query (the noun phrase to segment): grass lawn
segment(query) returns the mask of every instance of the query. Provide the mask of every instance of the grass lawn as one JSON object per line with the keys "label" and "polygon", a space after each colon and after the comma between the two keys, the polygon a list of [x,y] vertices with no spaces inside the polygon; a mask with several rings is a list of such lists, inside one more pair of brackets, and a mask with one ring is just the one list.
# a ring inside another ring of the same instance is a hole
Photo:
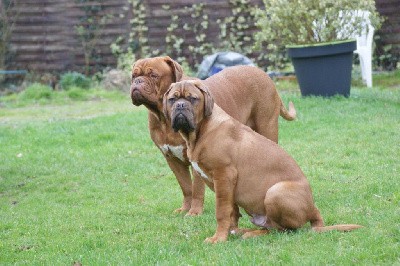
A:
{"label": "grass lawn", "polygon": [[[133,107],[126,96],[99,97],[84,101],[65,101],[17,104],[3,101],[0,113],[0,264],[37,265],[70,265],[77,263],[88,265],[273,265],[281,264],[300,265],[400,265],[400,85],[378,85],[378,77],[374,89],[352,88],[350,98],[302,98],[292,83],[278,83],[285,103],[292,99],[298,112],[298,120],[291,122],[280,120],[280,143],[296,160],[307,176],[313,189],[315,200],[327,225],[342,223],[357,223],[366,227],[349,233],[332,232],[319,234],[311,232],[308,225],[294,233],[273,233],[261,237],[244,240],[231,235],[227,243],[211,245],[202,242],[214,233],[216,227],[214,194],[207,189],[204,214],[199,217],[187,217],[171,212],[180,205],[182,197],[175,178],[158,150],[150,139],[147,127],[147,111],[143,108]],[[244,227],[253,227],[245,213],[239,224]],[[392,84],[382,77],[382,84]]]}

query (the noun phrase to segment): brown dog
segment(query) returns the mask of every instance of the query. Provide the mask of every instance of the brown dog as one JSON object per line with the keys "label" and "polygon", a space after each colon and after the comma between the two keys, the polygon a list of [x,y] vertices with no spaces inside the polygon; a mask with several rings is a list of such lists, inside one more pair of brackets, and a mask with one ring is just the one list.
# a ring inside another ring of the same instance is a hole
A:
{"label": "brown dog", "polygon": [[[165,118],[163,112],[163,95],[172,83],[182,80],[193,79],[185,76],[180,65],[169,57],[156,57],[138,60],[134,65],[132,72],[131,99],[134,105],[145,105],[149,111],[148,115],[150,134],[153,141],[163,153],[183,192],[184,197],[182,206],[175,211],[189,211],[188,215],[196,215],[202,213],[204,198],[204,183],[195,171],[193,183],[192,182],[189,169],[190,163],[187,159],[185,142],[179,134],[173,131],[169,123]],[[209,78],[203,82],[209,89],[216,102],[230,115],[266,137],[276,142],[278,141],[278,119],[279,115],[288,120],[293,120],[296,114],[293,104],[290,102],[289,111],[286,110],[278,94],[272,81],[265,72],[255,67],[247,66],[237,66],[228,68]]]}
{"label": "brown dog", "polygon": [[[213,99],[205,85],[198,81],[183,81],[171,85],[164,97],[164,114],[170,118],[173,128],[180,133],[187,143],[188,151],[188,157],[194,169],[199,172],[209,186],[215,190],[217,227],[215,235],[205,240],[213,243],[227,240],[229,230],[236,232],[245,232],[244,238],[268,233],[268,229],[274,228],[279,230],[298,229],[310,221],[312,229],[319,232],[333,230],[347,231],[362,227],[358,225],[343,225],[325,226],[319,211],[314,204],[310,186],[304,174],[294,160],[275,143],[260,135],[231,117],[212,101]],[[237,228],[239,216],[238,206],[242,207],[251,217],[251,221],[256,225],[262,227],[262,230],[241,230]]]}

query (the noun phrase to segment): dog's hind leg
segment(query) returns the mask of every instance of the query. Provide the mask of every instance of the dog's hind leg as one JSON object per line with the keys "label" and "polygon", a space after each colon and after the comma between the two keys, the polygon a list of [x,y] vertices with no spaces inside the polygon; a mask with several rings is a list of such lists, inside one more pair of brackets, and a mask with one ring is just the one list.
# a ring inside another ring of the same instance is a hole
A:
{"label": "dog's hind leg", "polygon": [[316,210],[312,197],[311,190],[307,182],[282,181],[274,185],[267,191],[264,202],[265,209],[269,224],[274,228],[279,230],[292,229],[297,229],[301,227],[309,221],[315,213],[314,210]]}
{"label": "dog's hind leg", "polygon": [[279,114],[277,114],[273,117],[266,119],[266,117],[260,114],[257,114],[257,115],[254,119],[255,126],[251,128],[254,130],[258,133],[262,135],[276,143],[278,143],[278,120]]}
{"label": "dog's hind leg", "polygon": [[259,230],[255,230],[249,231],[243,234],[242,238],[245,239],[254,237],[259,236],[270,233],[270,230],[266,229],[261,229]]}
{"label": "dog's hind leg", "polygon": [[237,204],[234,204],[233,209],[231,216],[231,221],[230,228],[229,230],[230,234],[243,234],[245,229],[239,229],[238,226],[238,221],[241,216],[242,216],[240,213],[239,208]]}

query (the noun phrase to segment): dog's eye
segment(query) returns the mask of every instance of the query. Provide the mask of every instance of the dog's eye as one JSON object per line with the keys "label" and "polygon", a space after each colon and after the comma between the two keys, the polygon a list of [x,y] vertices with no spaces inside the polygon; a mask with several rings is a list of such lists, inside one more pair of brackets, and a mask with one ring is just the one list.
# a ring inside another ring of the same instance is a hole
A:
{"label": "dog's eye", "polygon": [[157,74],[153,73],[151,73],[150,76],[151,78],[158,79],[159,77]]}
{"label": "dog's eye", "polygon": [[176,99],[174,98],[169,98],[168,101],[171,105],[172,104],[174,103]]}
{"label": "dog's eye", "polygon": [[199,99],[197,97],[193,97],[191,96],[190,95],[189,100],[191,103],[192,104],[196,103]]}

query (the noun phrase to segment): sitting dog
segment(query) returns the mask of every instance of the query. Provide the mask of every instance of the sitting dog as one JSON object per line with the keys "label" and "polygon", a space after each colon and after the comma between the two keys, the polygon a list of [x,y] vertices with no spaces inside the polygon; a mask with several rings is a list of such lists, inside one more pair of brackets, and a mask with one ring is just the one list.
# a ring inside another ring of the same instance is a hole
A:
{"label": "sitting dog", "polygon": [[[209,187],[215,191],[217,228],[214,236],[207,238],[206,242],[212,243],[226,241],[229,231],[236,233],[244,232],[243,239],[267,233],[273,228],[279,230],[291,230],[298,229],[309,221],[313,230],[320,232],[332,230],[347,231],[362,227],[358,225],[344,225],[324,226],[323,219],[314,203],[310,186],[305,176],[293,158],[289,155],[274,142],[255,132],[231,117],[214,103],[212,96],[206,86],[200,81],[183,81],[171,85],[169,89],[164,96],[164,114],[170,119],[173,129],[179,132],[186,142],[188,157],[193,167],[203,178]],[[251,222],[264,229],[258,230],[240,230],[237,226],[239,217],[238,206],[242,207],[251,217]]]}
{"label": "sitting dog", "polygon": [[[182,206],[175,211],[180,212],[188,211],[188,215],[197,215],[202,213],[204,198],[204,184],[195,171],[192,184],[189,168],[190,164],[187,158],[185,142],[179,133],[173,131],[170,124],[165,118],[163,112],[163,96],[172,83],[193,78],[185,76],[181,67],[177,62],[166,56],[142,59],[135,62],[132,71],[131,100],[135,106],[144,105],[149,111],[148,117],[150,134],[153,141],[165,156],[169,166],[175,175],[184,195]],[[291,102],[287,111],[278,94],[272,81],[265,72],[255,67],[247,66],[236,66],[227,68],[204,81],[217,103],[230,115],[239,121],[249,126],[266,137],[276,142],[278,141],[278,119],[279,115],[288,120],[293,120],[296,116],[296,112]]]}

